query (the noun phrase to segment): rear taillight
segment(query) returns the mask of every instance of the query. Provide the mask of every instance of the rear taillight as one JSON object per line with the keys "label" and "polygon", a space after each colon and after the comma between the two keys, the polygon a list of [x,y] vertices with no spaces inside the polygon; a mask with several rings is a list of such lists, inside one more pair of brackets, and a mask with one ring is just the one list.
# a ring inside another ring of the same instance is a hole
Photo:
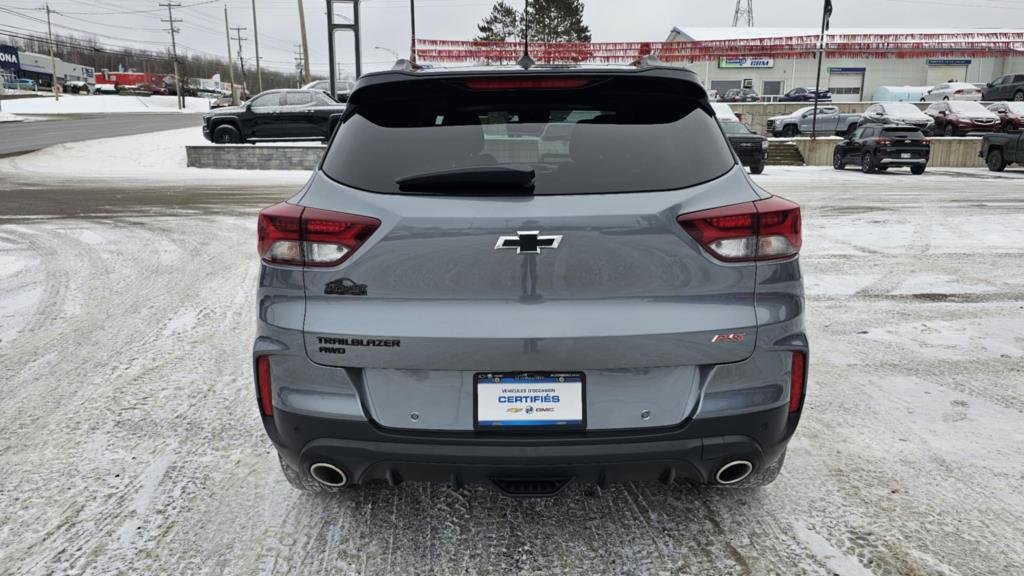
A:
{"label": "rear taillight", "polygon": [[964,94],[964,90],[963,89],[959,89],[954,91],[954,95],[962,95]]}
{"label": "rear taillight", "polygon": [[879,145],[888,145],[892,143],[891,139],[884,137],[882,137],[877,139],[876,144]]}
{"label": "rear taillight", "polygon": [[792,352],[791,379],[791,385],[789,405],[789,412],[794,413],[801,409],[804,397],[804,393],[806,373],[806,357],[804,353],[799,351]]}
{"label": "rear taillight", "polygon": [[379,220],[369,217],[300,206],[281,202],[264,210],[259,214],[258,231],[258,253],[266,263],[316,267],[334,266],[340,264],[354,253],[373,233],[381,225]]}
{"label": "rear taillight", "polygon": [[722,207],[678,216],[677,220],[686,232],[714,257],[724,261],[735,262],[778,259],[791,257],[799,253],[802,243],[800,207],[796,204],[779,197],[772,197],[767,199]]}
{"label": "rear taillight", "polygon": [[256,367],[256,373],[258,400],[262,415],[269,417],[273,416],[272,394],[269,356],[261,356],[257,358]]}
{"label": "rear taillight", "polygon": [[926,138],[921,140],[922,144],[926,145],[930,145],[930,140]]}

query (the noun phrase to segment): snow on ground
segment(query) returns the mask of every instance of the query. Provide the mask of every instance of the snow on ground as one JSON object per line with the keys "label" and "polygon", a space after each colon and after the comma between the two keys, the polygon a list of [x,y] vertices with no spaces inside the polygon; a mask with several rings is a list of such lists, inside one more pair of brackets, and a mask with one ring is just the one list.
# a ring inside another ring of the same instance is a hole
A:
{"label": "snow on ground", "polygon": [[[86,95],[66,94],[55,100],[52,96],[48,97],[23,98],[3,101],[3,110],[17,114],[38,114],[42,115],[63,114],[172,112],[177,111],[176,100],[174,96],[157,95],[148,97],[120,95]],[[209,100],[205,98],[185,97],[186,109],[182,112],[193,113],[201,113],[209,110]]]}
{"label": "snow on ground", "polygon": [[0,112],[0,123],[5,122],[19,122],[24,121],[24,119],[11,113],[7,112]]}
{"label": "snow on ground", "polygon": [[[805,241],[800,263],[807,282],[807,327],[812,349],[806,408],[777,483],[748,493],[635,482],[600,490],[574,485],[549,500],[508,500],[478,485],[455,492],[436,484],[367,487],[345,500],[296,493],[285,482],[256,411],[250,372],[257,269],[254,246],[256,209],[293,194],[295,183],[268,189],[247,177],[226,188],[220,180],[191,183],[200,194],[184,197],[175,171],[141,189],[117,177],[80,187],[44,173],[23,185],[0,179],[5,214],[0,219],[0,423],[0,574],[308,573],[313,574],[513,574],[920,575],[1024,574],[1024,471],[1022,417],[1024,413],[1024,225],[1024,189],[1015,178],[965,170],[906,177],[770,167],[758,183],[803,205]],[[122,205],[121,213],[93,214],[112,197]],[[140,152],[140,162],[154,170],[161,162]],[[47,196],[62,204],[59,210],[38,202]]]}
{"label": "snow on ground", "polygon": [[88,180],[125,178],[152,182],[181,181],[193,182],[211,180],[254,180],[270,183],[304,183],[310,175],[309,171],[255,171],[188,168],[185,147],[189,145],[210,145],[202,136],[201,128],[197,127],[55,145],[29,154],[0,159],[0,175],[5,173],[22,177],[33,175],[40,177],[53,175],[63,179]]}

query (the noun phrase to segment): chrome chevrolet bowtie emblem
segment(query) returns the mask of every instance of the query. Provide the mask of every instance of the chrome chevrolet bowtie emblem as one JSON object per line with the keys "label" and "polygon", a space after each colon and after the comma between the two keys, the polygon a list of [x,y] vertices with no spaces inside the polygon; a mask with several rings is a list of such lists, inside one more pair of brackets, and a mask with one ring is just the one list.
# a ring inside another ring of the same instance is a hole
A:
{"label": "chrome chevrolet bowtie emblem", "polygon": [[562,239],[562,235],[541,236],[539,231],[518,231],[516,236],[500,236],[495,246],[495,250],[504,249],[516,249],[516,254],[539,254],[542,249],[554,249],[558,247]]}

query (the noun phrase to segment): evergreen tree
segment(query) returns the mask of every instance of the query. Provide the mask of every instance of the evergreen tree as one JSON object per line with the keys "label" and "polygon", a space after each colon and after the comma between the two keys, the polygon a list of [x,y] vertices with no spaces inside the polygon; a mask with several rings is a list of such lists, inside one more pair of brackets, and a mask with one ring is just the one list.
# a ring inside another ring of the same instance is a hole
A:
{"label": "evergreen tree", "polygon": [[[590,28],[583,22],[584,5],[581,0],[530,0],[529,9],[529,30],[530,40],[534,42],[591,42]],[[481,34],[475,39],[490,41],[522,41],[524,37],[526,19],[522,11],[514,8],[503,0],[499,0],[490,13],[477,27]]]}

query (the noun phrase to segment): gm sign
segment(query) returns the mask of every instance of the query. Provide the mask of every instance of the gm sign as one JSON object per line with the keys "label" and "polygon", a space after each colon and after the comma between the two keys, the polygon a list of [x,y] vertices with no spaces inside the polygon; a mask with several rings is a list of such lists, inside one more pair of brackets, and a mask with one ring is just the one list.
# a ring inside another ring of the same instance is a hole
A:
{"label": "gm sign", "polygon": [[0,45],[0,69],[7,72],[17,75],[20,74],[20,66],[19,53],[17,47],[6,45]]}

